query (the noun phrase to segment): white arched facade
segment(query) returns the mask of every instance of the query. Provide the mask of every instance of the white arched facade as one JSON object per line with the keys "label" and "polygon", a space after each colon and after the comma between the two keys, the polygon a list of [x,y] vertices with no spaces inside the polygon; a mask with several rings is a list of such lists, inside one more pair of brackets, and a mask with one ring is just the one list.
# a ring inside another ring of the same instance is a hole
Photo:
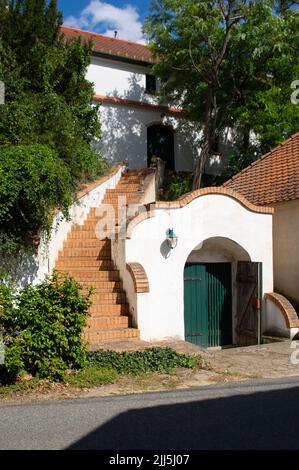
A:
{"label": "white arched facade", "polygon": [[[263,264],[263,293],[273,292],[272,216],[272,210],[268,208],[257,208],[248,204],[235,193],[226,192],[213,189],[211,190],[202,190],[190,194],[183,200],[173,203],[156,203],[149,217],[142,216],[132,222],[128,229],[128,237],[125,242],[125,258],[127,263],[137,262],[142,265],[148,278],[149,292],[138,295],[133,315],[143,340],[184,339],[184,282],[183,275],[186,262],[194,257],[205,262],[216,261],[224,257],[232,260],[258,262]],[[177,248],[169,250],[166,240],[166,231],[172,227],[178,237]]]}

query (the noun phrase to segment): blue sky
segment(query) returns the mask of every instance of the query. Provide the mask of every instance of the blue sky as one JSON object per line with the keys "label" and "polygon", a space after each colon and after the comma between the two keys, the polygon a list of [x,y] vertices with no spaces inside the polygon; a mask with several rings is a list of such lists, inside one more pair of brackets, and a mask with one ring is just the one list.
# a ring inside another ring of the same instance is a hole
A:
{"label": "blue sky", "polygon": [[114,30],[118,30],[118,37],[124,39],[140,42],[146,42],[141,32],[142,22],[145,16],[151,0],[73,0],[58,0],[59,9],[64,13],[64,23],[70,26],[93,31],[113,36]]}

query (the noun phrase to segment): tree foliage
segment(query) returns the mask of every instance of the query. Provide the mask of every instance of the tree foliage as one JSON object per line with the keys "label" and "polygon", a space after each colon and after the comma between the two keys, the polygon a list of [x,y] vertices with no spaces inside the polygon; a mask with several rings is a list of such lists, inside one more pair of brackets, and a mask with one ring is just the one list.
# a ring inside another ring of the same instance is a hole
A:
{"label": "tree foliage", "polygon": [[[214,145],[226,128],[233,128],[238,134],[240,158],[247,162],[249,154],[260,154],[298,129],[298,107],[293,106],[290,100],[292,80],[298,78],[298,55],[299,43],[298,10],[290,8],[294,2],[266,0],[154,0],[145,24],[145,30],[149,37],[152,50],[160,58],[153,71],[162,78],[162,98],[178,103],[188,110],[190,117],[201,122],[203,127],[201,154],[195,172],[194,188],[200,186],[207,159]],[[250,134],[259,135],[254,149],[250,147]]]}
{"label": "tree foliage", "polygon": [[72,198],[70,177],[67,167],[57,156],[56,152],[48,147],[37,144],[36,145],[2,146],[0,164],[0,232],[12,233],[21,240],[23,233],[33,237],[40,229],[49,230],[51,225],[54,209],[59,207],[66,212]]}
{"label": "tree foliage", "polygon": [[[78,40],[67,42],[61,33],[62,15],[58,10],[55,0],[0,0],[0,78],[5,84],[6,89],[5,104],[0,106],[0,154],[3,165],[9,166],[7,158],[11,158],[11,167],[18,166],[17,171],[23,171],[26,176],[9,173],[12,178],[8,181],[2,170],[0,185],[2,189],[8,185],[16,202],[21,193],[26,191],[26,187],[34,183],[30,172],[34,168],[46,166],[37,187],[41,189],[40,198],[32,190],[32,198],[36,196],[35,201],[24,201],[22,212],[17,210],[18,204],[14,206],[14,212],[7,214],[10,225],[6,225],[6,231],[13,227],[13,220],[20,230],[20,221],[24,221],[23,232],[23,241],[28,233],[38,229],[37,222],[41,222],[40,228],[44,228],[44,222],[55,204],[57,208],[65,208],[67,202],[71,202],[69,195],[70,191],[74,192],[80,183],[94,178],[107,168],[100,155],[91,148],[92,141],[100,135],[97,107],[93,106],[93,86],[85,77],[91,54],[91,43]],[[56,182],[57,197],[54,199],[55,184],[52,178],[58,170],[62,172]],[[45,199],[43,189],[47,183],[50,188],[49,197]],[[39,198],[44,204],[42,216],[40,209]],[[20,154],[24,154],[24,161],[21,166]],[[27,151],[25,146],[29,146],[30,158]],[[5,209],[0,206],[0,213]],[[32,211],[32,217],[27,216]],[[21,180],[23,187],[19,187]],[[32,151],[36,150],[35,157]]]}

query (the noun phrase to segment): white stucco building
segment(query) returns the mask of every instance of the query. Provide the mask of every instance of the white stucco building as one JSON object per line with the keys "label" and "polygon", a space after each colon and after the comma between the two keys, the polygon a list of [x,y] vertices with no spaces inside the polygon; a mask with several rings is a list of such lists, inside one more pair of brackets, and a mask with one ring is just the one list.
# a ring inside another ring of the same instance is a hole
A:
{"label": "white stucco building", "polygon": [[185,340],[204,347],[246,346],[283,337],[292,339],[299,331],[298,315],[289,301],[298,301],[298,249],[297,242],[299,186],[298,166],[299,148],[299,133],[220,188],[206,188],[191,192],[175,202],[157,201],[156,171],[148,168],[151,157],[155,154],[165,160],[167,168],[184,171],[192,170],[198,154],[200,129],[194,124],[185,120],[182,110],[158,103],[153,93],[157,86],[156,79],[151,74],[152,57],[146,46],[64,27],[63,31],[69,39],[78,36],[93,40],[93,56],[86,76],[94,85],[94,100],[101,103],[102,140],[98,142],[110,162],[125,161],[114,166],[111,172],[83,189],[70,211],[70,220],[58,213],[54,220],[50,239],[40,244],[30,281],[39,282],[55,268],[71,275],[84,285],[95,287],[88,325],[84,333],[86,340],[95,345],[106,339],[140,338],[145,341],[172,339]]}
{"label": "white stucco building", "polygon": [[[93,40],[93,55],[87,73],[87,79],[94,84],[95,102],[100,103],[100,117],[102,129],[102,138],[97,144],[101,148],[106,159],[111,163],[122,161],[127,162],[130,168],[142,168],[148,166],[152,155],[156,155],[166,161],[166,168],[181,171],[193,171],[194,163],[200,153],[200,137],[201,133],[199,124],[185,120],[183,110],[167,105],[160,105],[155,93],[159,88],[158,80],[150,71],[154,61],[147,46],[63,26],[62,31],[68,40],[79,36],[84,40]],[[220,144],[219,149],[207,164],[206,174],[217,174],[225,163],[225,152],[229,145],[229,134],[224,143]]]}

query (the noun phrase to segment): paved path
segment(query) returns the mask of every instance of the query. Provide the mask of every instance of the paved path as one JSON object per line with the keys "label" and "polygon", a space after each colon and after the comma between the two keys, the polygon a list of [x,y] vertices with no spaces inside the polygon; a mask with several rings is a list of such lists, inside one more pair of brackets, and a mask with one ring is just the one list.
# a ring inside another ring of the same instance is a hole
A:
{"label": "paved path", "polygon": [[299,362],[299,340],[296,349],[292,348],[296,342],[286,341],[281,342],[266,344],[259,346],[254,346],[239,348],[224,349],[219,351],[210,351],[204,356],[211,364],[213,368],[243,375],[254,376],[257,378],[273,378],[297,376],[299,380],[299,364],[295,364],[291,362],[291,355],[294,354],[295,358]]}
{"label": "paved path", "polygon": [[0,449],[69,449],[141,450],[239,449],[299,449],[299,388],[298,379],[288,378],[287,379],[245,382],[180,391],[127,396],[38,403],[30,405],[0,406]]}

